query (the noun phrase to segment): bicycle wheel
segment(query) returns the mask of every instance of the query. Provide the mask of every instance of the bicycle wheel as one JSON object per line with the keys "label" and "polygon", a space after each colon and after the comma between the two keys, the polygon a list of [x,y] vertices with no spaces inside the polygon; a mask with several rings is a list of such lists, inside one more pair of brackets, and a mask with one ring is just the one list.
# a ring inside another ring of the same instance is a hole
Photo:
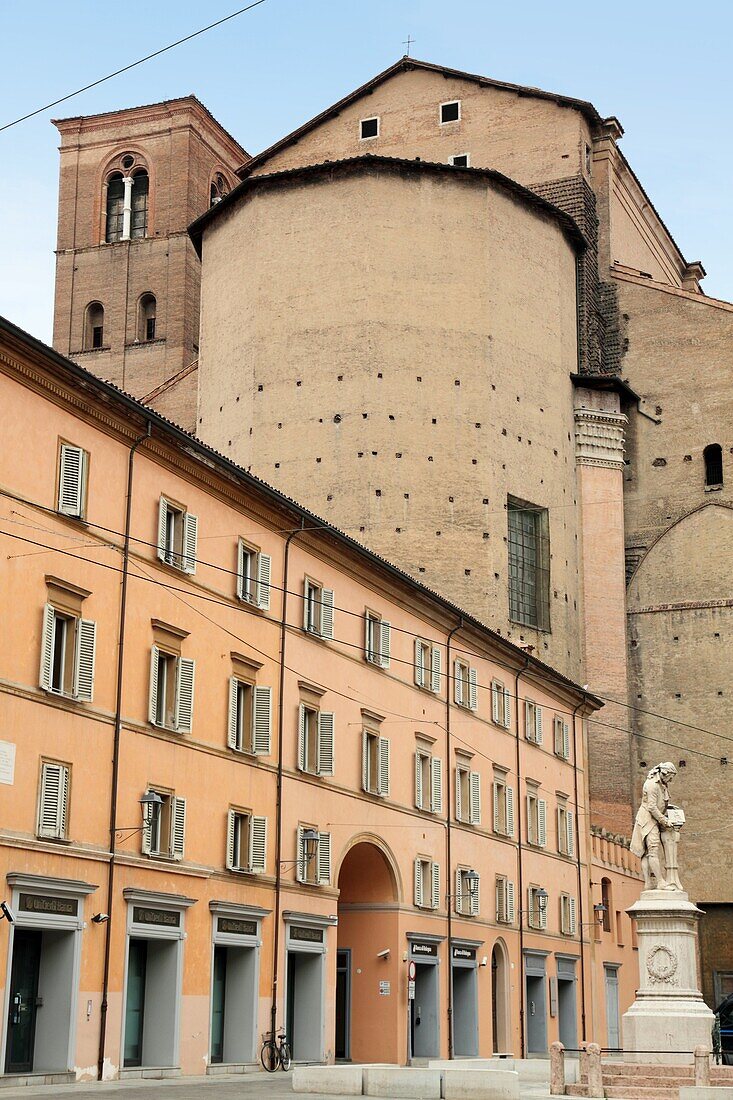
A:
{"label": "bicycle wheel", "polygon": [[282,1071],[287,1071],[291,1068],[292,1058],[289,1044],[285,1041],[283,1041],[280,1046],[279,1055]]}
{"label": "bicycle wheel", "polygon": [[263,1067],[266,1071],[271,1073],[277,1070],[280,1060],[277,1046],[274,1040],[266,1040],[263,1044],[260,1055],[261,1062]]}

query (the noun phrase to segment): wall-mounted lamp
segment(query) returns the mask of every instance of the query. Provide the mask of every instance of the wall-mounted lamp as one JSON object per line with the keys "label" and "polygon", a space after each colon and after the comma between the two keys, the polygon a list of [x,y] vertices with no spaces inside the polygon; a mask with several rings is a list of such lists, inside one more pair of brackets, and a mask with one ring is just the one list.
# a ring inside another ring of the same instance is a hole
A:
{"label": "wall-mounted lamp", "polygon": [[115,830],[115,835],[127,834],[120,839],[125,840],[136,833],[147,829],[152,830],[153,824],[157,821],[163,802],[162,796],[149,788],[139,800],[143,818],[142,825],[134,827],[121,827]]}
{"label": "wall-mounted lamp", "polygon": [[[305,870],[309,865],[313,859],[317,858],[319,847],[319,834],[317,830],[311,828],[307,828],[302,831],[301,836],[303,850],[302,855]],[[295,860],[280,860],[280,866],[296,865],[300,860],[300,856]]]}
{"label": "wall-mounted lamp", "polygon": [[596,903],[593,908],[596,919],[599,924],[603,924],[604,916],[607,911],[607,907],[602,903]]}

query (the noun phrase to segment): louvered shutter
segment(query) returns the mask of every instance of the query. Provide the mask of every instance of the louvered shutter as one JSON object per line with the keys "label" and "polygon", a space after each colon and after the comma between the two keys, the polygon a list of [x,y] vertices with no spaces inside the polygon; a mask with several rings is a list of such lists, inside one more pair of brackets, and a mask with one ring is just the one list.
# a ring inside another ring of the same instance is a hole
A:
{"label": "louvered shutter", "polygon": [[258,607],[267,610],[270,606],[270,597],[271,559],[270,555],[258,553],[257,558],[257,579],[256,600]]}
{"label": "louvered shutter", "polygon": [[306,709],[304,705],[300,703],[298,718],[298,768],[302,771],[306,771]]}
{"label": "louvered shutter", "polygon": [[334,635],[334,591],[329,589],[323,588],[321,591],[321,611],[320,616],[321,636],[326,639],[333,639]]}
{"label": "louvered shutter", "polygon": [[434,646],[431,650],[431,688],[434,693],[440,693],[441,689],[442,657],[440,648]]}
{"label": "louvered shutter", "polygon": [[508,729],[511,724],[511,695],[508,689],[505,688],[503,692],[503,726]]}
{"label": "louvered shutter", "polygon": [[229,699],[228,722],[227,743],[229,748],[236,749],[240,749],[243,747],[240,742],[239,731],[239,708],[238,704],[239,694],[239,682],[235,677],[231,677],[229,681]]}
{"label": "louvered shutter", "polygon": [[470,803],[470,823],[478,826],[481,822],[481,797],[480,774],[476,772],[470,772],[469,777]]}
{"label": "louvered shutter", "polygon": [[567,854],[570,856],[574,856],[575,851],[574,820],[574,814],[568,810],[566,817],[567,843]]}
{"label": "louvered shutter", "polygon": [[510,837],[514,835],[514,795],[513,788],[507,786],[505,790],[506,806],[506,820],[507,830],[506,835],[510,836]]}
{"label": "louvered shutter", "polygon": [[150,723],[157,724],[157,713],[159,662],[160,649],[154,645],[151,649],[150,680],[149,689],[149,712],[148,716]]}
{"label": "louvered shutter", "polygon": [[442,760],[438,758],[431,758],[431,812],[438,814],[442,812]]}
{"label": "louvered shutter", "polygon": [[309,604],[310,606],[313,591],[312,587],[306,579],[304,582],[303,609],[303,626],[305,630],[310,630],[309,613]]}
{"label": "louvered shutter", "polygon": [[318,850],[318,854],[317,858],[318,862],[318,885],[329,885],[331,880],[331,833],[319,833]]}
{"label": "louvered shutter", "polygon": [[559,805],[556,810],[556,825],[557,831],[558,851],[564,855],[567,851],[566,842],[567,838],[566,821],[565,821],[562,808]]}
{"label": "louvered shutter", "polygon": [[362,789],[367,792],[369,791],[369,733],[363,729],[362,736]]}
{"label": "louvered shutter", "polygon": [[500,831],[500,806],[499,801],[501,793],[501,788],[497,783],[493,783],[493,824],[494,832],[498,834]]}
{"label": "louvered shutter", "polygon": [[538,926],[540,930],[547,930],[548,910],[548,905],[546,902],[544,909],[539,907],[539,900],[537,906],[539,918]]}
{"label": "louvered shutter", "polygon": [[414,863],[414,902],[417,907],[423,907],[423,861],[417,858]]}
{"label": "louvered shutter", "polygon": [[526,819],[527,841],[530,844],[537,844],[537,827],[533,815],[533,802],[534,800],[532,796],[526,795]]}
{"label": "louvered shutter", "polygon": [[468,704],[470,709],[473,711],[477,711],[478,701],[477,670],[473,667],[469,669],[469,699]]}
{"label": "louvered shutter", "polygon": [[78,623],[78,629],[75,660],[75,673],[74,678],[76,698],[82,701],[91,702],[93,697],[94,681],[95,657],[96,623],[90,620],[81,619]]}
{"label": "louvered shutter", "polygon": [[463,701],[463,682],[460,662],[456,660],[453,667],[454,681],[454,700],[457,705],[462,705]]}
{"label": "louvered shutter", "polygon": [[547,801],[538,798],[537,803],[538,829],[537,842],[540,847],[545,847],[547,843]]}
{"label": "louvered shutter", "polygon": [[383,796],[389,795],[390,789],[390,744],[388,739],[379,737],[379,782],[378,793]]}
{"label": "louvered shutter", "polygon": [[245,563],[248,552],[240,538],[238,542],[237,567],[237,577],[236,588],[238,598],[243,600],[247,598],[245,579]]}
{"label": "louvered shutter", "polygon": [[535,708],[535,740],[538,745],[542,745],[543,740],[542,708],[538,703]]}
{"label": "louvered shutter", "polygon": [[227,869],[231,870],[235,870],[235,843],[236,815],[234,811],[230,809],[227,816],[226,864]]}
{"label": "louvered shutter", "polygon": [[569,759],[570,751],[569,724],[563,720],[562,727],[562,746],[563,756],[565,759]]}
{"label": "louvered shutter", "polygon": [[196,573],[197,550],[197,527],[198,521],[196,516],[186,512],[183,517],[183,553],[182,570],[190,574]]}
{"label": "louvered shutter", "polygon": [[568,930],[570,935],[576,935],[576,901],[574,897],[569,897],[568,901],[569,915],[569,928]]}
{"label": "louvered shutter", "polygon": [[379,625],[380,651],[380,659],[381,667],[386,668],[390,666],[391,652],[391,623],[383,619]]}
{"label": "louvered shutter", "polygon": [[470,912],[471,916],[478,916],[480,908],[480,876],[475,883],[474,889],[474,893],[469,896],[470,906]]}
{"label": "louvered shutter", "polygon": [[506,921],[506,908],[505,890],[506,884],[505,880],[497,879],[495,885],[496,921],[502,923]]}
{"label": "louvered shutter", "polygon": [[318,775],[333,775],[334,771],[334,713],[320,711],[318,717],[317,766]]}
{"label": "louvered shutter", "polygon": [[506,881],[506,919],[507,923],[513,923],[515,919],[514,885],[512,881]]}
{"label": "louvered shutter", "polygon": [[496,724],[501,724],[502,716],[502,690],[499,682],[493,682],[491,687],[492,705],[492,721]]}
{"label": "louvered shutter", "polygon": [[253,738],[253,752],[258,755],[268,755],[271,751],[271,710],[272,692],[270,687],[262,686],[255,686],[254,691]]}
{"label": "louvered shutter", "polygon": [[425,649],[424,645],[419,639],[415,639],[414,647],[415,655],[415,683],[420,687],[425,687],[425,667],[424,663]]}
{"label": "louvered shutter", "polygon": [[462,821],[462,792],[461,788],[462,770],[458,766],[455,770],[455,813],[457,821]]}
{"label": "louvered shutter", "polygon": [[530,741],[534,736],[534,705],[530,700],[525,699],[524,707],[525,713],[524,717],[525,727],[525,738]]}
{"label": "louvered shutter", "polygon": [[58,510],[63,514],[75,517],[81,517],[83,509],[84,476],[85,464],[85,452],[77,447],[61,444],[59,487]]}
{"label": "louvered shutter", "polygon": [[249,870],[254,874],[261,874],[265,872],[266,866],[267,834],[267,818],[263,816],[253,816],[249,820]]}
{"label": "louvered shutter", "polygon": [[529,887],[527,893],[528,923],[530,927],[535,928],[539,927],[539,917],[534,888]]}
{"label": "louvered shutter", "polygon": [[159,503],[158,542],[157,551],[157,555],[160,560],[164,561],[168,561],[167,546],[167,531],[168,505],[166,499],[161,497]]}
{"label": "louvered shutter", "polygon": [[306,866],[303,833],[303,828],[298,825],[296,837],[296,877],[299,882],[306,882]]}
{"label": "louvered shutter", "polygon": [[51,690],[52,667],[53,661],[53,638],[55,614],[54,608],[49,604],[45,604],[43,612],[39,682],[41,687],[45,690]]}
{"label": "louvered shutter", "polygon": [[56,838],[64,838],[66,824],[69,774],[67,768],[60,764],[42,763],[39,804],[38,834],[43,837]]}
{"label": "louvered shutter", "polygon": [[[141,853],[147,855],[151,854],[152,848],[152,829],[153,807],[151,804],[144,804],[142,808],[143,810],[143,827],[141,831]],[[150,793],[149,789],[145,794]]]}
{"label": "louvered shutter", "polygon": [[440,906],[440,868],[438,862],[432,862],[431,867],[431,907],[437,910]]}
{"label": "louvered shutter", "polygon": [[175,859],[182,860],[184,855],[185,843],[186,808],[186,799],[173,796],[171,802],[171,826],[170,849],[171,856]]}
{"label": "louvered shutter", "polygon": [[191,733],[194,695],[195,660],[186,658],[178,657],[176,670],[177,682],[175,716],[175,726],[178,732]]}
{"label": "louvered shutter", "polygon": [[423,809],[423,786],[422,782],[423,766],[423,757],[419,752],[415,752],[415,804],[417,808]]}
{"label": "louvered shutter", "polygon": [[462,914],[464,910],[464,888],[463,875],[461,869],[456,869],[455,892],[455,909],[457,913]]}

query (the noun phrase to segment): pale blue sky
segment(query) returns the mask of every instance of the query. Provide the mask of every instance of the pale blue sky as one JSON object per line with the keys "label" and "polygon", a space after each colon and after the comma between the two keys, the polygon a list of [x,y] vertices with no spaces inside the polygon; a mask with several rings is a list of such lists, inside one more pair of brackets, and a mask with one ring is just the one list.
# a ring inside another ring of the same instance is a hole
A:
{"label": "pale blue sky", "polygon": [[[704,285],[708,294],[733,300],[733,232],[730,208],[733,150],[730,138],[732,3],[625,2],[597,6],[582,2],[453,0],[268,0],[261,6],[214,31],[0,135],[0,313],[50,342],[57,193],[57,136],[49,117],[87,114],[195,93],[251,153],[260,150],[400,57],[408,31],[416,41],[412,53],[419,58],[513,82],[530,84],[592,101],[603,115],[617,114],[626,129],[623,149],[688,259],[702,259],[709,274]],[[242,6],[244,1],[132,0],[115,6],[94,0],[31,0],[1,4],[0,125]]]}

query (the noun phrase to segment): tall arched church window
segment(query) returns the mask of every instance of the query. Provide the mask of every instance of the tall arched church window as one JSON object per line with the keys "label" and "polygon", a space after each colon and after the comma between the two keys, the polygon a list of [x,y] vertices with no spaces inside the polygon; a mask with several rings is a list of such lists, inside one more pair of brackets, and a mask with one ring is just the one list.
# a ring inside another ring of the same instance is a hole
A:
{"label": "tall arched church window", "polygon": [[147,234],[148,220],[149,178],[147,171],[143,169],[134,174],[132,180],[131,211],[131,227],[130,236],[134,239],[144,238]]}
{"label": "tall arched church window", "polygon": [[705,466],[705,484],[706,488],[719,488],[723,486],[723,475],[722,448],[720,444],[715,443],[709,445],[704,448],[703,455]]}
{"label": "tall arched church window", "polygon": [[124,196],[125,188],[122,173],[117,172],[109,177],[107,185],[106,206],[106,234],[105,238],[108,243],[118,242],[122,237],[124,212]]}
{"label": "tall arched church window", "polygon": [[149,292],[140,297],[138,312],[138,330],[137,337],[139,342],[153,341],[156,337],[156,317],[157,305],[155,296]]}
{"label": "tall arched church window", "polygon": [[85,313],[84,335],[83,340],[83,350],[89,350],[98,349],[104,347],[104,308],[100,302],[90,302],[87,307]]}
{"label": "tall arched church window", "polygon": [[212,181],[210,188],[210,206],[216,205],[229,192],[229,186],[226,179],[222,173],[217,173]]}

